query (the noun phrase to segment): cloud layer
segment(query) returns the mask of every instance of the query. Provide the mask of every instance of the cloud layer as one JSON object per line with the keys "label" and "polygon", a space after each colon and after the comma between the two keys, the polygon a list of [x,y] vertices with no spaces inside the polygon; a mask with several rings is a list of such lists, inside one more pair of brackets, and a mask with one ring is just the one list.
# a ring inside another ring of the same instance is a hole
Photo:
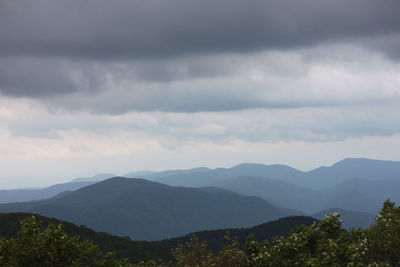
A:
{"label": "cloud layer", "polygon": [[[152,91],[161,96],[164,90],[168,95],[179,96],[182,90],[192,94],[189,89],[152,89],[153,82],[159,87],[170,87],[159,81],[179,81],[183,79],[206,78],[229,74],[234,75],[240,64],[225,54],[241,55],[269,50],[294,51],[303,48],[335,43],[348,43],[383,54],[398,60],[400,39],[400,19],[397,12],[400,8],[400,3],[395,0],[374,1],[370,0],[343,1],[289,0],[263,1],[253,0],[244,2],[239,0],[197,1],[177,0],[163,1],[159,0],[139,1],[56,1],[45,0],[33,1],[8,1],[1,2],[0,17],[0,90],[3,94],[13,96],[44,97],[82,93],[98,94],[105,90],[114,90],[115,80],[125,81],[133,92],[140,94],[145,90],[153,98]],[[266,106],[256,101],[229,99],[232,104],[227,106],[218,101],[217,105],[203,108],[211,110]],[[131,102],[132,109],[157,109],[157,105],[145,107]],[[222,89],[211,85],[216,97]],[[176,97],[172,97],[170,105],[174,107]],[[193,111],[203,109],[195,106]],[[107,84],[109,76],[111,84]]]}
{"label": "cloud layer", "polygon": [[44,56],[87,57],[96,59],[103,58],[148,58],[167,57],[197,53],[215,53],[231,51],[246,52],[255,50],[292,48],[325,42],[340,41],[359,38],[374,38],[398,33],[400,22],[398,14],[400,3],[395,0],[374,1],[370,0],[331,0],[322,2],[317,0],[276,0],[268,1],[252,0],[244,2],[240,0],[197,1],[193,0],[155,0],[143,1],[135,0],[131,1],[119,0],[111,2],[106,0],[72,1],[56,1],[44,0],[17,2],[18,1],[2,1],[0,17],[1,47],[2,54]]}

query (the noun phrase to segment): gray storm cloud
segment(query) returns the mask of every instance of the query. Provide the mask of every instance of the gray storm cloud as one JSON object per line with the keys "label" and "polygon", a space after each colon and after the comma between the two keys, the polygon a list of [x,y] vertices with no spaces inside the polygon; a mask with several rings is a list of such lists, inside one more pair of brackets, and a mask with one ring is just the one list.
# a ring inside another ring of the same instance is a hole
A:
{"label": "gray storm cloud", "polygon": [[[400,23],[400,2],[395,0],[356,0],[352,1],[338,0],[321,1],[317,0],[273,0],[269,1],[213,0],[196,1],[192,0],[161,0],[131,1],[117,0],[59,1],[43,0],[19,1],[5,0],[0,2],[0,94],[16,97],[33,97],[52,104],[76,109],[85,108],[96,112],[123,113],[132,110],[146,111],[153,110],[186,112],[235,110],[248,108],[313,106],[318,105],[313,99],[303,99],[295,103],[274,99],[259,92],[273,90],[269,84],[260,85],[247,80],[237,81],[234,77],[245,68],[240,61],[229,61],[229,54],[242,55],[253,54],[271,50],[289,51],[338,43],[348,43],[384,54],[395,61],[399,57]],[[119,98],[118,103],[111,103],[111,94]],[[231,80],[212,80],[229,76]]]}
{"label": "gray storm cloud", "polygon": [[373,38],[383,35],[398,33],[400,26],[400,18],[398,14],[400,2],[395,0],[356,0],[352,1],[338,0],[321,1],[317,0],[272,0],[268,1],[254,0],[247,1],[235,0],[207,0],[201,1],[187,0],[109,1],[101,0],[77,1],[52,1],[48,0],[14,1],[2,1],[0,15],[0,51],[2,55],[20,55],[104,58],[155,58],[163,56],[167,57],[185,54],[236,51],[248,51],[269,48],[289,48],[329,41],[337,41],[362,37]]}

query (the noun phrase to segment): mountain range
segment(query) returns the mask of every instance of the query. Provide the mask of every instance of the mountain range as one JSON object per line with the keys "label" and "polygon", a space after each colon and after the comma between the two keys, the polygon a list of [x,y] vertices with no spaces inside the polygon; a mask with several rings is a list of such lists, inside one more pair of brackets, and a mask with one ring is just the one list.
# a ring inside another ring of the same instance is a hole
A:
{"label": "mountain range", "polygon": [[337,211],[342,214],[344,228],[367,227],[373,220],[385,199],[390,198],[395,201],[400,202],[400,162],[363,159],[345,159],[329,167],[321,167],[308,172],[302,172],[286,165],[240,164],[231,168],[223,168],[211,169],[203,167],[186,170],[172,170],[160,172],[144,171],[125,174],[130,177],[140,176],[144,179],[116,177],[109,179],[110,174],[102,174],[91,177],[77,178],[68,183],[59,184],[39,189],[0,190],[0,212],[31,212],[53,217],[88,226],[98,231],[102,231],[139,240],[157,240],[180,236],[194,231],[240,227],[250,227],[260,223],[292,215],[309,215],[319,219],[323,218],[325,214]]}
{"label": "mountain range", "polygon": [[[246,163],[240,164],[230,168],[223,168],[211,169],[203,167],[185,170],[171,170],[159,172],[149,171],[142,171],[127,173],[122,177],[133,178],[141,178],[162,183],[173,186],[198,187],[208,187],[212,186],[229,187],[236,187],[232,181],[225,181],[231,179],[238,179],[237,177],[260,177],[274,180],[275,184],[281,182],[280,188],[288,187],[292,186],[290,190],[301,191],[306,194],[312,193],[312,190],[317,191],[322,190],[323,195],[330,191],[334,192],[338,188],[342,187],[353,188],[355,181],[363,180],[367,186],[365,194],[359,183],[358,186],[362,194],[371,195],[370,184],[374,181],[378,181],[388,185],[391,182],[400,181],[400,162],[365,159],[355,159],[349,158],[338,162],[329,167],[319,167],[308,172],[304,172],[285,165],[270,165]],[[106,174],[100,174],[90,177],[84,177],[73,179],[71,182],[38,189],[30,189],[0,190],[0,203],[27,201],[48,198],[56,195],[64,191],[75,190],[90,184],[104,180],[116,176],[107,172]],[[382,198],[390,197],[394,199],[398,199],[394,191],[387,190],[389,186],[383,185],[383,193],[379,195],[379,203]],[[293,207],[312,213],[321,207],[312,208],[297,207]],[[302,205],[309,207],[313,205],[312,201]],[[289,203],[297,203],[297,200],[288,200]],[[267,201],[274,202],[272,198],[265,198]],[[288,205],[284,202],[277,204],[285,206]],[[369,212],[373,212],[378,211],[376,208]],[[250,194],[254,196],[254,192],[246,192]],[[259,193],[255,195],[263,197]],[[237,181],[243,182],[242,178]],[[321,208],[329,208],[333,206],[324,207]],[[375,200],[375,196],[371,199]]]}
{"label": "mountain range", "polygon": [[161,177],[159,173],[156,181],[170,185],[196,187],[217,187],[248,196],[258,196],[269,202],[278,206],[287,207],[299,210],[307,214],[313,214],[321,210],[332,208],[338,208],[375,214],[379,211],[384,200],[390,198],[395,201],[400,201],[400,193],[397,189],[400,185],[400,162],[365,159],[345,159],[329,167],[321,167],[308,172],[302,172],[288,166],[282,165],[241,164],[229,169],[188,170],[184,173],[173,174],[167,173]]}
{"label": "mountain range", "polygon": [[350,158],[339,161],[328,168],[324,166],[305,172],[296,169],[286,165],[270,165],[246,163],[235,166],[231,168],[219,168],[215,169],[201,168],[197,168],[178,172],[174,171],[162,172],[145,176],[142,178],[151,179],[165,184],[192,187],[203,186],[207,186],[213,183],[229,178],[240,176],[247,176],[264,177],[274,179],[294,185],[316,190],[332,187],[353,179],[363,179],[375,181],[386,180],[395,180],[400,181],[400,162],[394,161],[388,161],[359,158]]}

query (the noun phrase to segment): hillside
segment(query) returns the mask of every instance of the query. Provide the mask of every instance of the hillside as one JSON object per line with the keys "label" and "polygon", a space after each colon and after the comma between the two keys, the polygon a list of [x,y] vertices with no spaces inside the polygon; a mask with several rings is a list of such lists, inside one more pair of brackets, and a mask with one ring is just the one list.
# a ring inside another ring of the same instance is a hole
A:
{"label": "hillside", "polygon": [[83,224],[96,230],[122,236],[128,236],[136,240],[157,240],[179,236],[196,231],[237,227],[247,227],[295,214],[294,212],[276,207],[257,197],[242,196],[234,193],[217,191],[213,192],[199,189],[179,187],[173,187],[141,179],[132,179],[116,177],[80,189],[74,192],[51,199],[40,201],[4,204],[0,205],[0,212],[30,212],[66,220],[78,224]]}
{"label": "hillside", "polygon": [[[115,236],[106,233],[98,232],[84,226],[78,226],[68,222],[42,216],[35,215],[46,226],[50,223],[58,224],[62,224],[66,233],[71,236],[78,236],[83,240],[89,240],[99,245],[103,251],[115,251],[119,258],[128,258],[130,262],[139,262],[143,260],[158,259],[156,258],[171,259],[171,250],[179,245],[189,241],[192,236],[196,236],[203,241],[207,241],[211,249],[219,251],[225,243],[224,236],[228,230],[232,237],[238,237],[242,245],[248,235],[253,234],[258,241],[269,240],[275,236],[286,236],[294,228],[300,225],[310,225],[316,220],[310,217],[296,216],[298,217],[289,217],[258,225],[252,228],[230,229],[210,231],[205,231],[193,233],[181,237],[160,241],[133,241],[127,238]],[[5,214],[0,214],[0,236],[11,238],[16,236],[20,228],[20,221],[35,214],[27,213],[7,213]]]}

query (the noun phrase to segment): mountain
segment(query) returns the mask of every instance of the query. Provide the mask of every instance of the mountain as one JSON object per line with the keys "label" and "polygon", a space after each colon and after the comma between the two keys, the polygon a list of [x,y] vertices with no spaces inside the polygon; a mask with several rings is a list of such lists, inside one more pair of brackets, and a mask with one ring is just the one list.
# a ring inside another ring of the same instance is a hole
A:
{"label": "mountain", "polygon": [[241,194],[249,196],[257,196],[262,198],[268,202],[277,206],[288,207],[306,212],[310,212],[319,208],[319,204],[316,200],[319,196],[316,191],[287,183],[279,180],[262,177],[248,176],[240,176],[219,181],[211,185],[213,186]]}
{"label": "mountain", "polygon": [[20,221],[31,216],[37,216],[38,220],[46,226],[51,223],[56,224],[62,224],[66,233],[71,236],[79,236],[81,240],[89,240],[98,245],[104,252],[115,251],[118,258],[126,258],[133,263],[154,259],[172,259],[171,250],[176,247],[189,241],[194,236],[208,243],[210,249],[216,251],[222,248],[225,243],[224,237],[228,231],[232,237],[237,237],[242,245],[245,241],[246,237],[253,234],[257,241],[271,240],[275,236],[285,236],[289,233],[296,227],[302,225],[308,226],[315,222],[315,218],[300,216],[288,217],[262,224],[249,228],[219,230],[196,232],[181,237],[158,241],[133,241],[128,238],[116,236],[101,232],[97,232],[84,226],[78,226],[68,222],[29,213],[7,213],[5,214],[0,214],[0,236],[11,238],[15,237],[20,229]]}
{"label": "mountain", "polygon": [[343,222],[342,223],[343,228],[347,229],[351,229],[351,228],[355,229],[360,228],[367,228],[374,223],[374,215],[368,213],[355,211],[351,211],[343,209],[337,208],[332,208],[324,210],[323,210],[319,212],[312,215],[312,217],[317,218],[315,219],[323,220],[327,214],[339,213],[341,215],[340,218]]}
{"label": "mountain", "polygon": [[69,183],[63,183],[54,185],[49,187],[36,189],[22,189],[4,190],[0,190],[0,203],[20,202],[36,200],[49,198],[57,195],[62,192],[67,191],[73,191],[86,186],[95,183],[93,182],[71,182]]}
{"label": "mountain", "polygon": [[291,183],[295,183],[299,180],[304,176],[304,172],[301,171],[286,165],[278,164],[269,165],[249,163],[243,163],[227,169],[220,168],[215,170],[216,173],[224,173],[225,177],[248,176],[253,176],[266,177],[288,182]]}
{"label": "mountain", "polygon": [[326,188],[340,184],[346,181],[355,179],[380,180],[395,180],[400,181],[400,162],[396,161],[388,161],[359,158],[348,158],[340,161],[329,167],[321,167],[308,172],[304,181],[304,186],[316,189]]}
{"label": "mountain", "polygon": [[117,235],[128,236],[137,240],[157,240],[179,236],[195,231],[237,227],[248,227],[264,222],[295,214],[294,212],[276,207],[257,197],[250,197],[228,192],[210,192],[199,189],[169,186],[141,179],[115,177],[80,189],[52,199],[31,202],[0,204],[0,212],[30,212],[66,220],[78,224],[83,224],[98,231],[102,231]]}

